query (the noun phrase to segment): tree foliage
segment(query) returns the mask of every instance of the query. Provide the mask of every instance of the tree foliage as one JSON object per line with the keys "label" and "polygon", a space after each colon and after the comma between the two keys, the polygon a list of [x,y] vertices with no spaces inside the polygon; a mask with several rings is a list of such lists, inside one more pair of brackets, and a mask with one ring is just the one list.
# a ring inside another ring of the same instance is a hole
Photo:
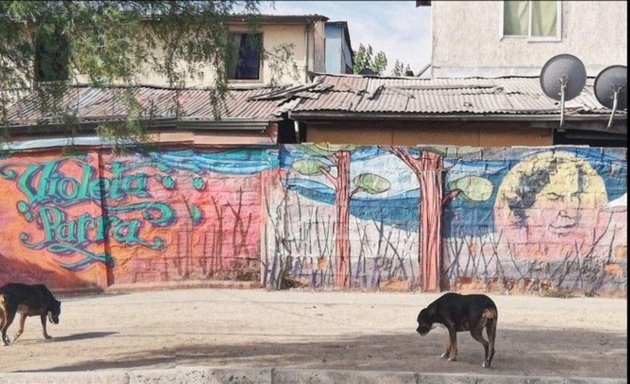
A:
{"label": "tree foliage", "polygon": [[405,64],[397,59],[394,64],[392,71],[392,76],[400,77],[401,76],[405,76],[409,73],[412,73],[409,64]]}
{"label": "tree foliage", "polygon": [[[184,87],[190,79],[201,80],[211,74],[212,80],[207,80],[208,88],[215,89],[218,101],[228,88],[227,68],[237,60],[227,22],[237,16],[247,21],[252,30],[256,28],[261,2],[228,0],[212,1],[21,1],[0,1],[0,90],[1,104],[0,116],[6,122],[6,106],[9,101],[7,90],[35,90],[53,107],[71,84],[88,83],[96,87],[122,86],[121,88],[137,86],[142,74],[153,73],[167,80],[169,86],[176,89]],[[264,60],[291,61],[292,51],[285,47],[261,54]],[[126,92],[130,112],[138,106],[131,93]],[[138,125],[126,124],[120,135],[135,135],[128,130]],[[130,113],[129,121],[134,119],[134,113]]]}
{"label": "tree foliage", "polygon": [[353,72],[358,75],[362,70],[367,69],[371,70],[377,75],[382,75],[386,69],[388,62],[385,53],[380,51],[375,54],[371,44],[366,47],[362,44],[360,44],[358,49],[354,54]]}
{"label": "tree foliage", "polygon": [[[382,51],[375,52],[371,45],[368,44],[367,47],[360,43],[358,50],[354,54],[353,74],[359,74],[366,69],[371,71],[375,75],[381,76],[384,75],[388,65],[388,60],[386,54]],[[405,76],[409,73],[412,73],[409,64],[405,64],[397,59],[395,62],[390,75],[393,76]]]}

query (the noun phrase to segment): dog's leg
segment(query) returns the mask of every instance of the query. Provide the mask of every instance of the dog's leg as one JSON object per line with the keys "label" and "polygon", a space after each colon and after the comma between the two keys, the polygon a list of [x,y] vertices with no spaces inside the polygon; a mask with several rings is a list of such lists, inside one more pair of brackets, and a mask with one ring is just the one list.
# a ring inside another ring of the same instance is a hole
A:
{"label": "dog's leg", "polygon": [[24,330],[25,321],[27,317],[28,316],[24,313],[21,313],[20,317],[20,321],[19,328],[17,332],[14,336],[13,341],[14,342],[20,337]]}
{"label": "dog's leg", "polygon": [[0,332],[2,332],[3,338],[3,342],[5,341],[4,336],[4,332],[7,315],[7,312],[6,303],[3,295],[0,295],[0,313],[2,317],[0,325]]}
{"label": "dog's leg", "polygon": [[485,321],[482,321],[470,330],[472,337],[483,345],[484,349],[484,358],[483,367],[488,368],[489,366],[488,360],[489,352],[489,344],[482,335],[483,329],[485,325]]}
{"label": "dog's leg", "polygon": [[485,362],[484,361],[484,366],[489,367],[492,361],[493,357],[495,353],[495,347],[496,329],[498,317],[497,319],[496,313],[494,319],[489,319],[486,325],[486,331],[488,336],[489,344],[489,350],[488,355]]}
{"label": "dog's leg", "polygon": [[448,361],[456,361],[457,359],[458,350],[457,345],[457,333],[455,329],[455,328],[449,326],[448,329],[451,349],[450,350]]}
{"label": "dog's leg", "polygon": [[1,327],[2,338],[4,345],[7,346],[10,344],[10,340],[8,336],[7,335],[7,331],[12,322],[13,322],[17,308],[10,308],[4,313],[6,313],[6,317],[4,320],[2,328]]}
{"label": "dog's leg", "polygon": [[44,314],[45,315],[41,315],[41,320],[43,331],[43,335],[45,339],[52,339],[52,337],[51,336],[47,334],[46,323],[46,315]]}
{"label": "dog's leg", "polygon": [[450,335],[447,343],[446,350],[442,355],[441,353],[441,358],[445,359],[450,357],[449,356],[452,348],[452,345],[451,340]]}

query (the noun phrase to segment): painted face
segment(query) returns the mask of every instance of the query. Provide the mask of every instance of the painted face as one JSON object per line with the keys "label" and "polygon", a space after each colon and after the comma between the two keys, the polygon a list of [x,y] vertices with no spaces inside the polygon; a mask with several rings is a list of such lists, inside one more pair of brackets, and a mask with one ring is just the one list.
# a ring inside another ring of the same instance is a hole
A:
{"label": "painted face", "polygon": [[515,258],[530,260],[560,260],[576,254],[583,256],[591,249],[598,224],[597,219],[599,210],[608,200],[603,180],[586,161],[566,152],[546,152],[529,157],[510,170],[499,188],[495,208],[495,222],[499,231],[503,231],[503,236]]}

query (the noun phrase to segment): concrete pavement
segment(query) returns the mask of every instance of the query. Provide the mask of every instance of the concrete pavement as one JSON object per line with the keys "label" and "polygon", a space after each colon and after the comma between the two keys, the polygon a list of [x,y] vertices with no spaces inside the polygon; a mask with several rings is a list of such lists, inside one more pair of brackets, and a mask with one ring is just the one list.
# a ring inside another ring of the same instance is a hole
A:
{"label": "concrete pavement", "polygon": [[523,376],[464,374],[435,373],[340,370],[319,370],[268,368],[257,369],[253,368],[178,367],[173,369],[118,371],[59,372],[0,374],[0,384],[202,384],[294,384],[298,383],[319,384],[336,384],[340,383],[355,384],[622,384],[627,383],[627,379]]}
{"label": "concrete pavement", "polygon": [[[446,331],[438,328],[423,338],[415,333],[415,320],[418,310],[436,298],[439,294],[285,291],[269,291],[258,289],[186,289],[62,297],[61,324],[47,327],[54,340],[43,341],[39,321],[34,318],[27,320],[25,332],[15,344],[0,349],[0,383],[121,383],[274,383],[463,383],[506,384],[527,383],[627,383],[627,301],[623,299],[574,298],[570,299],[492,295],[499,309],[497,352],[492,369],[481,369],[482,347],[466,333],[459,333],[459,361],[450,363],[438,358],[446,340]],[[14,333],[17,326],[13,325],[9,333]]]}

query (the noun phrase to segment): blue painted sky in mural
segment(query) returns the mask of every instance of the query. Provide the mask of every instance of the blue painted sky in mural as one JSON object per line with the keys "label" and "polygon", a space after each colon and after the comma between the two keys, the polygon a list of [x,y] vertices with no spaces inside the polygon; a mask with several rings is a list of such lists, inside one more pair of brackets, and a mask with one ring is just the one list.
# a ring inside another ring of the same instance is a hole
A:
{"label": "blue painted sky in mural", "polygon": [[[416,177],[404,163],[385,150],[373,147],[358,147],[352,154],[351,179],[361,173],[387,169],[387,174],[383,175],[392,185],[387,193],[373,195],[358,194],[353,197],[350,204],[350,211],[353,216],[366,220],[374,220],[403,229],[416,231],[418,227],[418,215],[419,187]],[[493,184],[493,190],[488,200],[478,202],[457,198],[444,209],[445,235],[456,233],[460,235],[480,235],[494,230],[494,220],[493,209],[498,188],[508,171],[527,155],[550,150],[547,148],[536,150],[523,148],[523,156],[516,156],[511,159],[488,160],[444,157],[445,168],[451,167],[446,176],[446,185],[462,176],[474,175],[485,178]],[[571,147],[566,150],[588,161],[603,179],[608,193],[608,199],[612,200],[627,192],[627,167],[625,159],[619,153],[612,151],[605,152],[598,148],[579,148]],[[291,172],[291,176],[287,182],[287,188],[294,190],[304,197],[327,204],[334,204],[334,191],[324,176],[302,176],[295,172]],[[290,172],[291,164],[295,161],[312,157],[299,150],[299,146],[287,146],[280,153],[280,166]],[[316,158],[321,161],[330,165],[329,161],[321,156]],[[331,173],[336,174],[333,166]]]}
{"label": "blue painted sky in mural", "polygon": [[[386,170],[386,174],[379,174],[391,183],[390,189],[382,194],[359,193],[352,198],[350,209],[352,215],[363,220],[375,220],[407,230],[417,230],[418,220],[419,185],[415,175],[404,163],[387,151],[377,146],[356,147],[351,156],[351,179],[362,173]],[[498,188],[508,171],[527,155],[550,150],[546,148],[535,150],[522,148],[522,156],[514,156],[510,159],[473,159],[444,157],[444,163],[447,168],[445,193],[449,193],[448,184],[461,177],[473,175],[485,178],[492,183],[493,189],[489,199],[478,203],[458,198],[452,201],[444,210],[446,236],[453,232],[470,235],[485,233],[494,230],[493,209]],[[314,157],[302,151],[299,145],[280,146],[279,155],[276,148],[255,147],[209,151],[180,150],[153,154],[153,158],[174,169],[187,170],[200,174],[214,172],[235,175],[253,175],[259,172],[280,167],[290,172],[295,161]],[[614,200],[627,192],[627,163],[621,152],[583,147],[557,147],[552,150],[564,150],[588,161],[604,180],[609,200]],[[302,176],[292,171],[286,187],[296,191],[305,197],[326,204],[334,204],[334,191],[324,176]],[[324,157],[315,157],[331,167],[331,173],[335,175],[335,169],[330,160]],[[411,152],[418,156],[420,150],[414,147]]]}
{"label": "blue painted sky in mural", "polygon": [[610,150],[603,152],[601,148],[581,148],[572,148],[572,150],[578,157],[586,159],[589,163],[597,172],[603,178],[608,196],[608,200],[611,201],[618,198],[625,193],[627,193],[627,159],[619,153]]}
{"label": "blue painted sky in mural", "polygon": [[212,151],[204,151],[182,150],[156,153],[152,153],[152,158],[165,164],[172,168],[194,172],[200,174],[207,172],[211,172],[235,175],[253,175],[266,170],[277,168],[277,163],[274,159],[278,156],[270,156],[268,147],[251,147],[246,148]]}

